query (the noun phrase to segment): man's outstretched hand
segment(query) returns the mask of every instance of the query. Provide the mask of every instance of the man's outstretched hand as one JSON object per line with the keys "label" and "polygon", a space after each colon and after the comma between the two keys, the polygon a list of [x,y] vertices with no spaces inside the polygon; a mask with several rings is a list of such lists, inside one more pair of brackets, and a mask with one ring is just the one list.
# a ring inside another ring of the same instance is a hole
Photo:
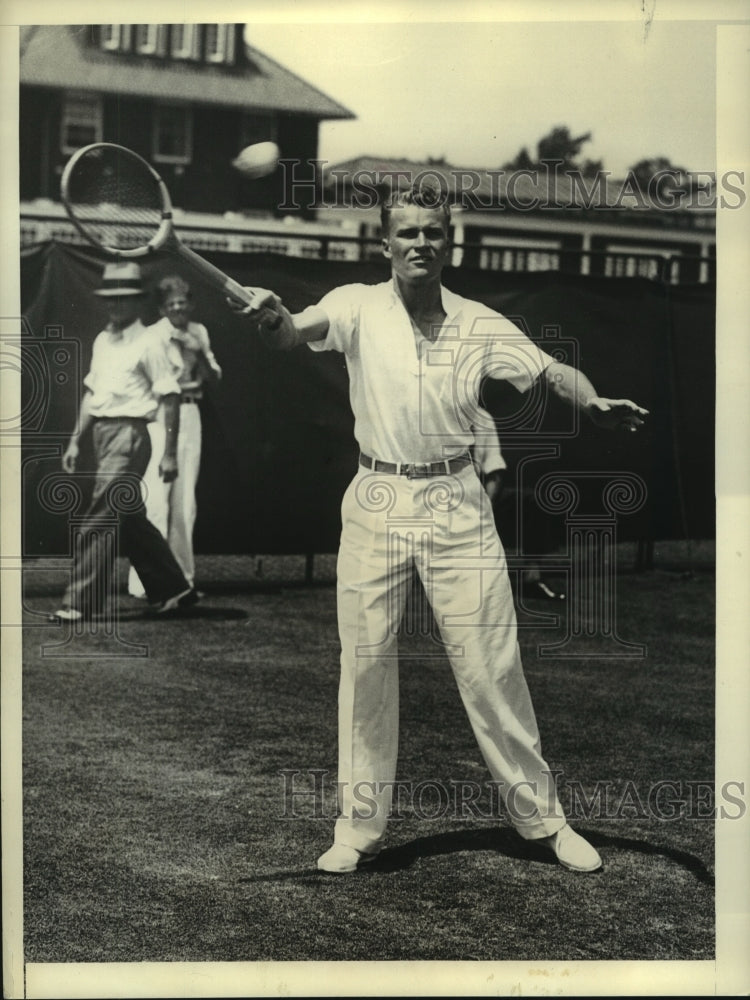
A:
{"label": "man's outstretched hand", "polygon": [[244,305],[236,299],[228,297],[227,301],[234,311],[257,319],[266,311],[271,312],[276,311],[281,302],[280,298],[272,291],[258,287],[245,286],[244,290],[251,296],[252,301],[248,304]]}
{"label": "man's outstretched hand", "polygon": [[615,400],[600,397],[596,397],[588,403],[588,413],[593,422],[598,426],[607,429],[615,430],[620,429],[635,433],[644,423],[649,411],[640,407],[629,399]]}
{"label": "man's outstretched hand", "polygon": [[270,290],[249,286],[244,289],[252,295],[252,302],[244,307],[231,298],[227,301],[234,311],[248,318],[254,325],[266,345],[274,349],[288,349],[296,345],[296,339],[292,322],[283,306],[280,298]]}

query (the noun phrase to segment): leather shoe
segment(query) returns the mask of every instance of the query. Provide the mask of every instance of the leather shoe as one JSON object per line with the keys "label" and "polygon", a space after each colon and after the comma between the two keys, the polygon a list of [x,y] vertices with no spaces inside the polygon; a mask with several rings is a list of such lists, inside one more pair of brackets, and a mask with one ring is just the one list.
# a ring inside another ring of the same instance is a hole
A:
{"label": "leather shoe", "polygon": [[319,870],[330,873],[342,874],[356,871],[359,865],[371,862],[377,857],[377,853],[368,853],[360,851],[347,845],[334,843],[331,848],[318,858],[317,865]]}
{"label": "leather shoe", "polygon": [[201,599],[198,593],[194,588],[190,588],[161,602],[151,606],[150,610],[157,615],[165,614],[170,612],[184,609],[195,605]]}
{"label": "leather shoe", "polygon": [[602,860],[595,848],[566,824],[563,828],[550,837],[541,838],[538,842],[552,850],[562,866],[573,871],[584,872],[593,872],[602,867]]}

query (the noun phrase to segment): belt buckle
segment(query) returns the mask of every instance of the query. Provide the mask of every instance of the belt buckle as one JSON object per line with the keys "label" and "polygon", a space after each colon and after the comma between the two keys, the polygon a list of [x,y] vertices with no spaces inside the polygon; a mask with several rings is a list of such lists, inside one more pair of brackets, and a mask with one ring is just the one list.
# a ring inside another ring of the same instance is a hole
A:
{"label": "belt buckle", "polygon": [[408,479],[423,478],[428,478],[431,474],[431,464],[409,464],[401,468],[403,469]]}

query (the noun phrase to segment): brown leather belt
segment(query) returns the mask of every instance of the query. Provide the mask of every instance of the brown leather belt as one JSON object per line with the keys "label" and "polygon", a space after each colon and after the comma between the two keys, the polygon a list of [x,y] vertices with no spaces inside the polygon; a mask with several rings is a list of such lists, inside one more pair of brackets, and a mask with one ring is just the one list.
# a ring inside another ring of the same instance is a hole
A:
{"label": "brown leather belt", "polygon": [[188,393],[181,394],[181,404],[190,403],[199,403],[202,397]]}
{"label": "brown leather belt", "polygon": [[398,475],[404,475],[409,479],[449,475],[459,471],[471,463],[471,459],[468,453],[451,459],[424,464],[412,463],[391,463],[377,460],[360,452],[359,464],[372,471]]}

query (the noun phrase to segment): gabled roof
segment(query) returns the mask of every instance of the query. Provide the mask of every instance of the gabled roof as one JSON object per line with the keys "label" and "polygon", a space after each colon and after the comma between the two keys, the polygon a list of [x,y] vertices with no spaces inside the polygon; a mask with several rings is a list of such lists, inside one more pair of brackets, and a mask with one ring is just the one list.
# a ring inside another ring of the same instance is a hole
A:
{"label": "gabled roof", "polygon": [[245,45],[246,61],[238,66],[218,66],[176,61],[128,53],[110,53],[88,43],[89,25],[58,26],[36,25],[22,28],[20,39],[20,84],[130,95],[163,100],[176,99],[197,103],[311,115],[317,119],[352,119],[353,113],[252,46]]}

